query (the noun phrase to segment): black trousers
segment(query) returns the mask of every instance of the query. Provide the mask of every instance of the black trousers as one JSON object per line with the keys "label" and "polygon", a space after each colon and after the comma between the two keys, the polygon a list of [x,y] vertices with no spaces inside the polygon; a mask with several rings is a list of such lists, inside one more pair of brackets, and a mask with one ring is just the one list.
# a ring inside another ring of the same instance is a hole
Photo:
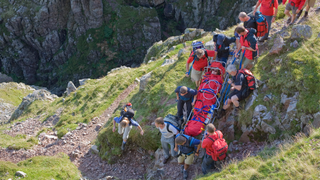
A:
{"label": "black trousers", "polygon": [[184,104],[186,104],[187,108],[187,119],[192,109],[192,99],[188,100],[189,101],[184,101],[180,99],[179,100],[177,104],[178,116],[179,118],[183,118],[183,112]]}

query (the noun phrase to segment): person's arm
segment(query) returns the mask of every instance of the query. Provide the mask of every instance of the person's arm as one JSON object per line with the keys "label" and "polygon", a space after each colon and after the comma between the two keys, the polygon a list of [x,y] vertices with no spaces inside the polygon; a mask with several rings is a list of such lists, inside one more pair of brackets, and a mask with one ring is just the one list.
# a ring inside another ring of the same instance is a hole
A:
{"label": "person's arm", "polygon": [[143,135],[144,133],[144,132],[141,126],[139,124],[138,129],[140,130],[140,134]]}
{"label": "person's arm", "polygon": [[201,147],[201,140],[197,147],[195,154],[197,156],[199,156],[199,152]]}
{"label": "person's arm", "polygon": [[143,129],[142,128],[139,124],[139,123],[132,119],[130,121],[133,126],[137,126],[140,131],[140,134],[143,135],[144,133]]}
{"label": "person's arm", "polygon": [[176,92],[177,100],[179,100],[179,93]]}
{"label": "person's arm", "polygon": [[259,2],[257,2],[254,10],[253,11],[253,15],[255,15],[255,14],[257,10],[257,9],[260,5],[261,4],[259,0],[257,1]]}
{"label": "person's arm", "polygon": [[275,18],[276,18],[278,12],[278,8],[275,8],[275,13],[272,19],[272,22],[275,22]]}
{"label": "person's arm", "polygon": [[174,151],[178,152],[178,146],[176,142],[175,145]]}
{"label": "person's arm", "polygon": [[197,94],[195,95],[194,96],[194,100],[193,98],[192,106],[196,105],[195,104],[196,98],[197,98]]}
{"label": "person's arm", "polygon": [[298,8],[296,11],[297,14],[301,11],[305,3],[305,0],[301,0]]}
{"label": "person's arm", "polygon": [[208,57],[215,57],[216,53],[216,51],[212,50],[206,50],[208,55]]}
{"label": "person's arm", "polygon": [[250,47],[245,47],[245,50],[249,50],[255,52],[256,50],[256,44],[257,42],[255,38],[253,37],[248,37],[247,39],[250,43]]}
{"label": "person's arm", "polygon": [[239,92],[241,89],[242,85],[235,85],[235,82],[234,84],[230,78],[228,81],[228,82],[233,88],[238,90]]}

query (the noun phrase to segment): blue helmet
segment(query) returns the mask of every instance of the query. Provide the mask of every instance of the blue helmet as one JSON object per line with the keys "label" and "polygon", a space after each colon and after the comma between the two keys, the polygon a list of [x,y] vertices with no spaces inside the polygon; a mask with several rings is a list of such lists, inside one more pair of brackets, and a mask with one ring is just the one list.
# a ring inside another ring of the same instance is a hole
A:
{"label": "blue helmet", "polygon": [[193,49],[194,52],[197,48],[198,49],[204,48],[203,42],[199,41],[194,41],[194,43],[193,41],[191,45]]}

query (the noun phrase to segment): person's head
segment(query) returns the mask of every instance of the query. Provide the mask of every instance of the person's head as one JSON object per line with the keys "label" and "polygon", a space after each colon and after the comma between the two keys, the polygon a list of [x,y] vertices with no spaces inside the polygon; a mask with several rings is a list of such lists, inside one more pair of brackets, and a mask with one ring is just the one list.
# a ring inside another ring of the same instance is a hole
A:
{"label": "person's head", "polygon": [[180,95],[183,96],[187,94],[188,92],[188,88],[186,86],[182,86],[180,89]]}
{"label": "person's head", "polygon": [[183,136],[182,135],[178,136],[175,140],[175,143],[178,145],[184,145],[186,142],[186,138]]}
{"label": "person's head", "polygon": [[195,55],[196,55],[198,59],[201,59],[205,54],[204,50],[202,49],[198,49],[195,51]]}
{"label": "person's head", "polygon": [[213,69],[212,72],[212,74],[216,75],[220,75],[221,74],[219,69]]}
{"label": "person's head", "polygon": [[213,134],[215,131],[216,130],[215,126],[211,123],[209,123],[206,127],[207,131],[209,134]]}
{"label": "person's head", "polygon": [[222,43],[223,43],[226,36],[223,34],[219,34],[217,37],[217,45],[222,45]]}
{"label": "person's head", "polygon": [[247,33],[246,29],[242,26],[237,26],[239,27],[236,27],[235,31],[240,35],[246,35]]}
{"label": "person's head", "polygon": [[128,106],[132,107],[132,104],[129,102],[125,105]]}
{"label": "person's head", "polygon": [[122,121],[120,123],[121,127],[127,127],[129,124],[130,123],[128,118],[126,117],[124,117]]}
{"label": "person's head", "polygon": [[159,117],[155,119],[155,125],[158,129],[159,127],[164,125],[164,119],[161,117]]}
{"label": "person's head", "polygon": [[249,16],[244,12],[240,12],[238,17],[241,22],[245,22],[249,20]]}
{"label": "person's head", "polygon": [[237,73],[237,69],[235,65],[231,64],[229,65],[228,66],[226,71],[232,76],[235,76]]}

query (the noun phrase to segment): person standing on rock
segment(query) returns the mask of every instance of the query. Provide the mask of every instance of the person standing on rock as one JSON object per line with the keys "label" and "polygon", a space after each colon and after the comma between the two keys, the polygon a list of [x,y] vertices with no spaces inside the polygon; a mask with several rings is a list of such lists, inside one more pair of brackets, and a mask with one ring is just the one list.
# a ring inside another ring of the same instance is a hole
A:
{"label": "person standing on rock", "polygon": [[171,154],[173,157],[177,157],[177,152],[174,151],[175,143],[175,134],[176,136],[179,132],[177,129],[170,124],[169,123],[165,123],[163,118],[162,117],[158,117],[160,118],[155,119],[155,124],[156,128],[158,128],[161,133],[161,144],[164,151],[165,155],[164,159],[163,164],[166,164],[168,161],[170,157],[169,150],[169,144],[171,149]]}
{"label": "person standing on rock", "polygon": [[[226,144],[225,140],[223,139],[223,135],[221,131],[217,130],[216,130],[215,126],[211,123],[206,126],[207,134],[206,134],[204,139],[202,142],[202,148],[205,149],[206,153],[204,156],[201,167],[202,167],[202,170],[203,174],[207,174],[209,169],[214,169],[216,165],[215,166],[215,162],[223,160],[226,156],[226,154],[228,147]],[[214,141],[218,141],[216,140],[224,140],[220,143],[223,147],[219,149],[223,151],[223,153],[219,154],[216,154],[214,149]]]}
{"label": "person standing on rock", "polygon": [[184,179],[187,179],[188,175],[188,170],[187,172],[188,167],[192,164],[194,160],[194,155],[199,156],[199,152],[201,147],[201,141],[190,136],[181,134],[179,134],[176,136],[175,143],[175,149],[173,149],[177,152],[179,148],[178,164],[180,164]]}
{"label": "person standing on rock", "polygon": [[141,136],[142,134],[143,136],[144,132],[141,126],[134,120],[133,121],[134,111],[132,108],[132,104],[131,103],[127,103],[124,107],[120,114],[122,115],[119,117],[115,117],[113,121],[113,132],[115,132],[116,128],[115,124],[118,123],[118,132],[120,135],[123,134],[123,140],[121,148],[121,150],[124,150],[125,148],[126,143],[129,136],[129,134],[133,126],[135,126],[139,128]]}
{"label": "person standing on rock", "polygon": [[230,53],[229,50],[229,48],[230,44],[236,42],[236,37],[231,37],[233,38],[223,35],[225,34],[219,34],[214,36],[213,40],[215,43],[215,50],[216,52],[215,57],[217,57],[216,60],[224,62],[223,65],[224,68],[226,64]]}
{"label": "person standing on rock", "polygon": [[251,91],[249,90],[248,89],[247,84],[247,80],[244,74],[239,72],[236,67],[235,65],[231,64],[227,67],[227,70],[226,70],[232,77],[233,75],[233,80],[229,79],[228,82],[231,86],[232,93],[231,91],[231,93],[228,97],[219,116],[219,118],[220,118],[226,114],[226,110],[230,107],[231,103],[233,103],[235,107],[235,114],[237,114],[239,110],[240,105],[239,102],[240,101],[246,98],[250,95]]}
{"label": "person standing on rock", "polygon": [[268,32],[258,41],[262,42],[268,39],[269,34],[271,27],[272,22],[274,22],[277,15],[278,9],[278,0],[258,0],[258,2],[256,4],[255,8],[253,12],[253,14],[254,16],[256,12],[258,7],[261,5],[260,10],[261,14],[264,15],[268,24]]}
{"label": "person standing on rock", "polygon": [[[284,14],[285,14],[289,17],[287,21],[288,25],[292,25],[294,22],[296,18],[296,15],[299,14],[302,9],[304,5],[306,0],[289,0],[289,1],[286,6]],[[281,3],[285,4],[287,0],[283,0],[283,2]],[[292,11],[292,15],[291,16],[290,11]]]}
{"label": "person standing on rock", "polygon": [[177,99],[177,110],[178,110],[177,114],[180,119],[183,119],[183,112],[184,104],[186,104],[187,108],[187,117],[188,119],[190,112],[191,114],[192,107],[194,104],[196,100],[197,92],[197,90],[189,88],[185,86],[178,86],[175,91]]}
{"label": "person standing on rock", "polygon": [[252,28],[248,29],[243,28],[245,27],[239,26],[234,30],[240,35],[240,41],[242,52],[243,54],[244,52],[244,57],[242,61],[242,67],[240,68],[244,68],[250,70],[254,65],[255,61],[257,61],[257,56],[258,46],[256,36],[255,37],[256,30]]}
{"label": "person standing on rock", "polygon": [[196,85],[196,87],[199,87],[203,73],[204,69],[204,67],[208,66],[208,57],[214,57],[215,55],[215,51],[203,49],[196,49],[195,52],[193,51],[187,61],[186,66],[186,77],[189,77],[189,64],[193,62],[192,68],[191,71],[191,77],[192,81],[195,81]]}

